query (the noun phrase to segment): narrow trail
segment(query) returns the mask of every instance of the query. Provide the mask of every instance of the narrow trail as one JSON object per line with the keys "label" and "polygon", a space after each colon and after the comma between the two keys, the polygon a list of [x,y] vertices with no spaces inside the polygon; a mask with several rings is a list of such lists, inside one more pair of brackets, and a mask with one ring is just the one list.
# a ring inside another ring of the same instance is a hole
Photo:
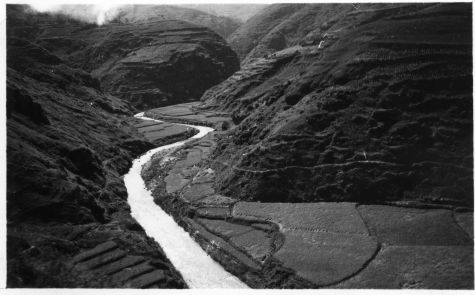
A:
{"label": "narrow trail", "polygon": [[[198,129],[199,133],[188,139],[159,147],[151,150],[140,157],[134,160],[129,172],[124,176],[124,180],[128,195],[128,200],[131,210],[131,214],[144,229],[148,236],[153,238],[163,249],[166,255],[173,265],[181,274],[183,278],[190,288],[249,288],[236,277],[228,272],[218,263],[211,258],[192,238],[186,231],[175,222],[173,218],[169,215],[154,202],[150,191],[147,190],[141,175],[142,166],[149,161],[154,154],[169,151],[172,149],[183,145],[191,140],[200,138],[215,129],[208,127],[179,124]],[[144,113],[139,113],[134,116],[144,120],[162,121],[152,119],[144,116]]]}

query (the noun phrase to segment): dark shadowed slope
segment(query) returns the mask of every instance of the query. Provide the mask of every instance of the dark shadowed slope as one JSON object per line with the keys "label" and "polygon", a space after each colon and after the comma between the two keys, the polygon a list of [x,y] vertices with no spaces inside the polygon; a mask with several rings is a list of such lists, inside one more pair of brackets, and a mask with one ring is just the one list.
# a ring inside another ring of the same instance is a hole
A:
{"label": "dark shadowed slope", "polygon": [[[420,203],[473,207],[472,90],[471,4],[368,4],[355,7],[347,5],[328,14],[329,19],[336,15],[335,20],[306,27],[307,36],[295,39],[291,45],[300,42],[302,46],[294,46],[250,62],[240,71],[224,82],[206,92],[202,99],[209,108],[229,112],[238,126],[225,138],[220,141],[214,157],[218,185],[224,193],[241,199],[268,201],[338,201]],[[331,11],[332,5],[315,5],[313,11]],[[312,31],[317,32],[312,43],[306,40]],[[259,23],[259,15],[248,21]],[[289,17],[285,17],[276,27],[286,23]],[[280,11],[278,5],[272,7],[272,11]],[[295,8],[281,9],[288,12]]]}
{"label": "dark shadowed slope", "polygon": [[[89,72],[101,82],[102,89],[114,95],[127,100],[136,108],[141,109],[195,100],[199,98],[205,90],[223,80],[239,68],[239,63],[236,56],[223,39],[209,29],[178,20],[160,20],[146,21],[135,24],[110,24],[99,27],[93,24],[85,24],[58,15],[53,22],[47,15],[37,14],[17,16],[30,28],[30,34],[33,42],[55,54],[74,67],[79,67]],[[12,25],[16,31],[21,32],[21,26]]]}
{"label": "dark shadowed slope", "polygon": [[104,90],[128,101],[134,106],[143,110],[154,106],[174,104],[198,99],[205,90],[221,81],[238,69],[238,61],[236,55],[219,36],[207,29],[179,21],[158,21],[149,23],[100,27],[84,36],[84,38],[93,37],[93,45],[81,52],[85,57],[79,57],[79,61],[85,58],[88,62],[86,68],[92,70],[92,75],[98,77]]}
{"label": "dark shadowed slope", "polygon": [[[166,98],[180,97],[172,90],[186,88],[197,98],[213,79],[223,79],[229,65],[223,55],[232,53],[220,37],[206,29],[178,21],[167,21],[135,26],[127,25],[112,25],[100,27],[75,21],[63,16],[24,13],[24,6],[8,5],[7,10],[7,147],[7,266],[9,287],[114,287],[127,286],[150,287],[185,287],[184,282],[164,255],[160,247],[149,238],[128,212],[127,195],[121,176],[127,172],[133,159],[154,145],[138,134],[129,118],[135,110],[128,102],[110,94],[109,90],[129,99],[133,91],[126,87],[142,87],[145,93],[156,91],[155,76],[150,76],[152,72],[169,82],[162,97],[149,95],[152,104],[160,104]],[[175,130],[168,135],[183,136],[185,131]],[[202,70],[208,70],[206,74],[196,75]],[[153,280],[146,276],[149,272],[154,275]],[[237,66],[235,55],[231,66]],[[153,132],[153,126],[148,126],[149,133]],[[178,81],[180,76],[188,81]],[[200,85],[197,91],[193,85]]]}
{"label": "dark shadowed slope", "polygon": [[[125,193],[120,187],[120,175],[127,171],[131,159],[152,145],[137,137],[131,137],[135,132],[130,124],[124,123],[124,118],[132,113],[130,108],[119,99],[101,91],[99,81],[83,70],[68,66],[60,58],[44,48],[33,43],[28,34],[31,27],[25,25],[20,31],[12,28],[14,24],[19,29],[19,23],[9,15],[8,21],[7,58],[8,71],[7,78],[8,183],[8,217],[12,219],[52,219],[74,222],[88,222],[96,220],[105,220],[115,207],[123,206]],[[113,196],[117,198],[117,204],[108,203],[109,209],[99,202],[100,198],[107,199]]]}

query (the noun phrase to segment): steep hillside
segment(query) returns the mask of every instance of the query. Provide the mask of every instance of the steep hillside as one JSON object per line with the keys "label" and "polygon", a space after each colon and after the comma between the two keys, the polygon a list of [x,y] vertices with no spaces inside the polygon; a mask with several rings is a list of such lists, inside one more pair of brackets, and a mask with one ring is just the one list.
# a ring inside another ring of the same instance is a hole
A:
{"label": "steep hillside", "polygon": [[[265,8],[260,11],[239,28],[230,36],[227,38],[230,45],[240,58],[240,60],[244,60],[251,50],[258,45],[261,39],[265,37],[273,28],[283,22],[287,18],[306,5],[300,4],[274,4]],[[286,46],[284,46],[278,49],[282,49]]]}
{"label": "steep hillside", "polygon": [[244,65],[255,58],[263,57],[268,54],[293,46],[301,44],[308,45],[317,45],[327,31],[337,22],[349,12],[367,9],[384,9],[385,4],[338,4],[329,4],[325,5],[317,4],[276,4],[265,7],[261,10],[231,35],[228,39],[231,46],[238,54]]}
{"label": "steep hillside", "polygon": [[22,30],[27,31],[35,43],[55,54],[74,67],[79,67],[89,72],[100,81],[102,89],[120,98],[126,99],[135,107],[143,110],[152,107],[172,104],[198,99],[206,89],[222,81],[238,69],[239,63],[235,54],[221,37],[208,29],[178,20],[156,20],[132,24],[120,24],[114,23],[102,26],[78,22],[59,15],[52,21],[48,15],[37,14],[33,16],[27,15],[17,15],[23,24],[12,23],[11,29],[23,34]]}
{"label": "steep hillside", "polygon": [[[303,7],[283,4],[269,7],[247,23],[255,29],[242,37],[241,58],[249,51],[252,57],[263,56],[254,60],[248,59],[244,68],[222,83],[206,92],[202,98],[205,108],[231,113],[237,127],[221,140],[213,157],[218,187],[224,194],[242,199],[272,202],[341,201],[355,201],[367,203],[430,204],[473,207],[472,39],[470,4],[362,4],[357,6],[317,4]],[[296,28],[299,34],[289,32],[280,46],[266,47],[269,27],[276,32],[286,32],[287,28]],[[305,11],[325,14],[322,20],[305,18]],[[272,26],[259,26],[275,19]],[[256,47],[250,45],[256,40],[260,42]],[[281,13],[285,16],[279,20],[275,18]]]}
{"label": "steep hillside", "polygon": [[[134,100],[136,107],[165,103],[174,103],[172,99],[188,99],[199,96],[207,87],[227,76],[238,61],[221,38],[209,30],[179,21],[162,21],[131,26],[113,24],[101,27],[76,21],[63,16],[27,13],[24,6],[7,5],[7,14],[7,266],[9,287],[119,287],[128,286],[174,288],[186,285],[157,244],[152,241],[130,215],[122,175],[127,172],[133,159],[155,145],[138,133],[130,117],[135,111],[132,105],[118,96]],[[126,268],[134,264],[140,265],[136,276],[153,270],[155,281],[131,281]],[[166,134],[181,137],[188,135],[186,130],[174,127]],[[147,137],[154,141],[153,127],[140,126],[149,130]],[[111,278],[109,274],[122,269],[126,272]],[[101,267],[112,260],[117,263],[105,269]],[[148,97],[149,101],[140,103],[138,97]],[[179,93],[184,87],[190,91],[187,95]],[[158,101],[151,95],[159,91]],[[98,253],[104,253],[104,257],[96,257]],[[168,138],[157,138],[161,143]]]}

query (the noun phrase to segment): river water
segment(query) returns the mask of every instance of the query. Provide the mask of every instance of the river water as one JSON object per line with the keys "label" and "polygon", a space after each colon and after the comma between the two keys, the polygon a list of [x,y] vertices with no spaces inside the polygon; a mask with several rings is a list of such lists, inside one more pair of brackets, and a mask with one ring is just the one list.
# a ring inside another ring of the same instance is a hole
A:
{"label": "river water", "polygon": [[[180,273],[190,288],[249,288],[236,277],[228,272],[218,263],[211,258],[193,239],[184,229],[177,224],[171,216],[154,203],[151,193],[146,189],[145,184],[141,176],[141,170],[143,165],[148,162],[155,153],[160,152],[164,152],[180,146],[193,139],[201,138],[214,129],[208,127],[179,124],[198,129],[199,133],[188,139],[153,149],[133,161],[132,166],[129,171],[124,177],[124,180],[128,195],[128,200],[131,210],[131,214],[144,229],[147,235],[152,238],[161,246],[169,260]],[[135,115],[135,117],[145,120],[161,121],[145,117],[143,112]]]}

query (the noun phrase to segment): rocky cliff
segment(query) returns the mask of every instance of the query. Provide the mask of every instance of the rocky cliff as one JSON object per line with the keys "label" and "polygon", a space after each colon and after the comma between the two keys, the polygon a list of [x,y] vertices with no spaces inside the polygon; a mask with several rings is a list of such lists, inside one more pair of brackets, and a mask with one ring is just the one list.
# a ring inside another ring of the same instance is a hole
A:
{"label": "rocky cliff", "polygon": [[206,92],[202,99],[205,108],[231,113],[237,127],[219,142],[214,158],[218,187],[224,194],[242,199],[272,202],[355,201],[362,203],[394,203],[401,204],[473,207],[473,161],[471,4],[433,4],[289,5],[272,5],[252,18],[229,39],[241,57],[247,56],[244,68],[224,82]]}
{"label": "rocky cliff", "polygon": [[[163,103],[174,103],[173,99],[190,99],[196,97],[210,85],[229,75],[239,62],[221,38],[207,29],[178,21],[164,21],[145,23],[136,26],[113,24],[101,27],[76,21],[60,15],[32,14],[25,11],[25,6],[7,5],[7,252],[8,287],[138,287],[185,287],[184,282],[156,243],[149,239],[128,212],[127,195],[121,176],[127,172],[133,159],[154,145],[138,133],[129,117],[136,111],[133,106],[141,107]],[[180,137],[184,130],[165,133]],[[146,274],[153,271],[155,281],[150,281]],[[134,281],[126,268],[133,266]],[[109,277],[115,271],[118,276]]]}

